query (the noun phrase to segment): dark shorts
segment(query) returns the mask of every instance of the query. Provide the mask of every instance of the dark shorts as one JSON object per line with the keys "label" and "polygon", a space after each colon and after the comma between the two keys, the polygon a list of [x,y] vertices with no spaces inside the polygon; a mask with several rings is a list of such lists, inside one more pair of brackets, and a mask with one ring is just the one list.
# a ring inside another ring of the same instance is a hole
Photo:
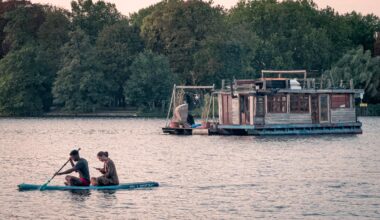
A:
{"label": "dark shorts", "polygon": [[79,178],[71,176],[70,177],[70,185],[75,186],[88,186],[90,185],[90,181],[84,178]]}
{"label": "dark shorts", "polygon": [[112,179],[104,177],[105,176],[100,176],[102,177],[97,177],[96,179],[98,187],[99,186],[103,186],[114,185],[118,185],[118,183],[114,183],[112,180]]}
{"label": "dark shorts", "polygon": [[82,186],[89,186],[90,185],[90,181],[84,178],[80,178],[80,182],[82,183]]}

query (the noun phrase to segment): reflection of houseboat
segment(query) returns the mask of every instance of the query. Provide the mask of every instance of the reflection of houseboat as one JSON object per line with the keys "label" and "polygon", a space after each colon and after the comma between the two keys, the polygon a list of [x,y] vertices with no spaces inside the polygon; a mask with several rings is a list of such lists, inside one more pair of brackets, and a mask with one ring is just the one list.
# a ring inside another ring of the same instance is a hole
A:
{"label": "reflection of houseboat", "polygon": [[[168,120],[171,110],[178,106],[174,100],[178,89],[211,89],[211,95],[206,107],[207,113],[202,126],[198,127],[188,124],[184,115],[187,115],[186,108],[182,117],[173,117],[172,121],[163,128],[163,133],[176,134],[196,134],[201,133],[205,134],[234,135],[275,135],[298,134],[362,134],[361,124],[357,119],[355,111],[355,98],[364,92],[354,89],[351,81],[348,86],[344,86],[342,81],[338,86],[319,80],[318,85],[315,79],[306,78],[306,71],[298,70],[296,71],[262,71],[262,77],[257,80],[236,80],[227,87],[223,82],[221,90],[215,90],[211,87],[174,87],[173,92],[171,106],[168,113]],[[299,79],[282,77],[297,74],[303,74],[303,78]],[[269,79],[269,74],[277,76]],[[209,120],[210,113],[212,113],[211,119]]]}

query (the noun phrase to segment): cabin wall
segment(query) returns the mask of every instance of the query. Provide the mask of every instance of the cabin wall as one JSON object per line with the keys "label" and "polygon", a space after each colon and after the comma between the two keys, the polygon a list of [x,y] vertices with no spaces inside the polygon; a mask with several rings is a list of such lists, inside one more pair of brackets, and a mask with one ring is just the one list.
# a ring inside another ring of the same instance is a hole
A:
{"label": "cabin wall", "polygon": [[219,114],[219,123],[222,124],[232,124],[232,99],[230,95],[228,94],[219,94],[218,98]]}
{"label": "cabin wall", "polygon": [[309,113],[294,113],[290,114],[286,113],[267,113],[265,116],[265,124],[310,124],[312,123],[311,114]]}
{"label": "cabin wall", "polygon": [[338,109],[331,109],[331,123],[351,122],[355,122],[356,120],[356,116],[355,109],[353,108],[340,108]]}
{"label": "cabin wall", "polygon": [[254,125],[254,119],[255,111],[255,107],[254,102],[255,104],[255,100],[254,96],[249,96],[249,103],[250,109],[249,107],[250,115],[250,124],[253,125]]}
{"label": "cabin wall", "polygon": [[232,124],[240,124],[240,117],[239,112],[240,114],[239,107],[239,99],[237,98],[233,98],[232,100],[231,98],[231,103],[232,111],[231,109],[232,119]]}

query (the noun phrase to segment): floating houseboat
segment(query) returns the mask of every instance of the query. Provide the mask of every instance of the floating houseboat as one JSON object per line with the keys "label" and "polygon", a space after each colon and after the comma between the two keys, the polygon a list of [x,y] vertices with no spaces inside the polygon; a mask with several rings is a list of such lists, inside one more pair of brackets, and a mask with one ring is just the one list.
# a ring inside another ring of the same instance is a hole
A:
{"label": "floating houseboat", "polygon": [[[216,90],[214,86],[174,86],[166,124],[162,129],[164,133],[180,135],[202,134],[211,135],[296,135],[319,134],[362,134],[362,124],[358,120],[355,110],[355,100],[364,94],[363,90],[354,89],[352,80],[346,85],[341,81],[337,86],[329,80],[319,80],[308,78],[305,70],[280,71],[268,70],[262,70],[260,79],[252,80],[234,80],[228,84],[223,81],[220,89]],[[185,90],[200,90],[210,95],[205,98],[201,124],[196,124],[189,113],[189,104],[182,98]],[[294,77],[302,75],[301,79]]]}

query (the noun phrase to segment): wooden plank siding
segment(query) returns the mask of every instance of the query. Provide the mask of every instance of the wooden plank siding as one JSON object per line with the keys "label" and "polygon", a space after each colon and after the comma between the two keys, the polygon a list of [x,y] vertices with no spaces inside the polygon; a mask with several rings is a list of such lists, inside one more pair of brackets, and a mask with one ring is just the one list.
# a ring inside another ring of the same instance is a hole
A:
{"label": "wooden plank siding", "polygon": [[222,100],[222,94],[218,94],[218,108],[219,122],[220,124],[224,124],[225,123],[223,119],[223,106],[224,108]]}
{"label": "wooden plank siding", "polygon": [[231,109],[232,124],[240,124],[240,121],[239,100],[238,98],[232,98],[231,101],[232,111]]}
{"label": "wooden plank siding", "polygon": [[253,125],[254,123],[255,107],[255,100],[254,96],[249,96],[249,102],[250,110],[249,108],[250,114],[250,124]]}
{"label": "wooden plank siding", "polygon": [[286,113],[278,113],[270,114],[272,113],[267,113],[265,117],[265,124],[310,124],[312,123],[311,114],[309,113],[294,113],[290,114]]}
{"label": "wooden plank siding", "polygon": [[355,108],[339,108],[337,109],[331,109],[331,123],[349,122],[355,122],[356,120]]}

